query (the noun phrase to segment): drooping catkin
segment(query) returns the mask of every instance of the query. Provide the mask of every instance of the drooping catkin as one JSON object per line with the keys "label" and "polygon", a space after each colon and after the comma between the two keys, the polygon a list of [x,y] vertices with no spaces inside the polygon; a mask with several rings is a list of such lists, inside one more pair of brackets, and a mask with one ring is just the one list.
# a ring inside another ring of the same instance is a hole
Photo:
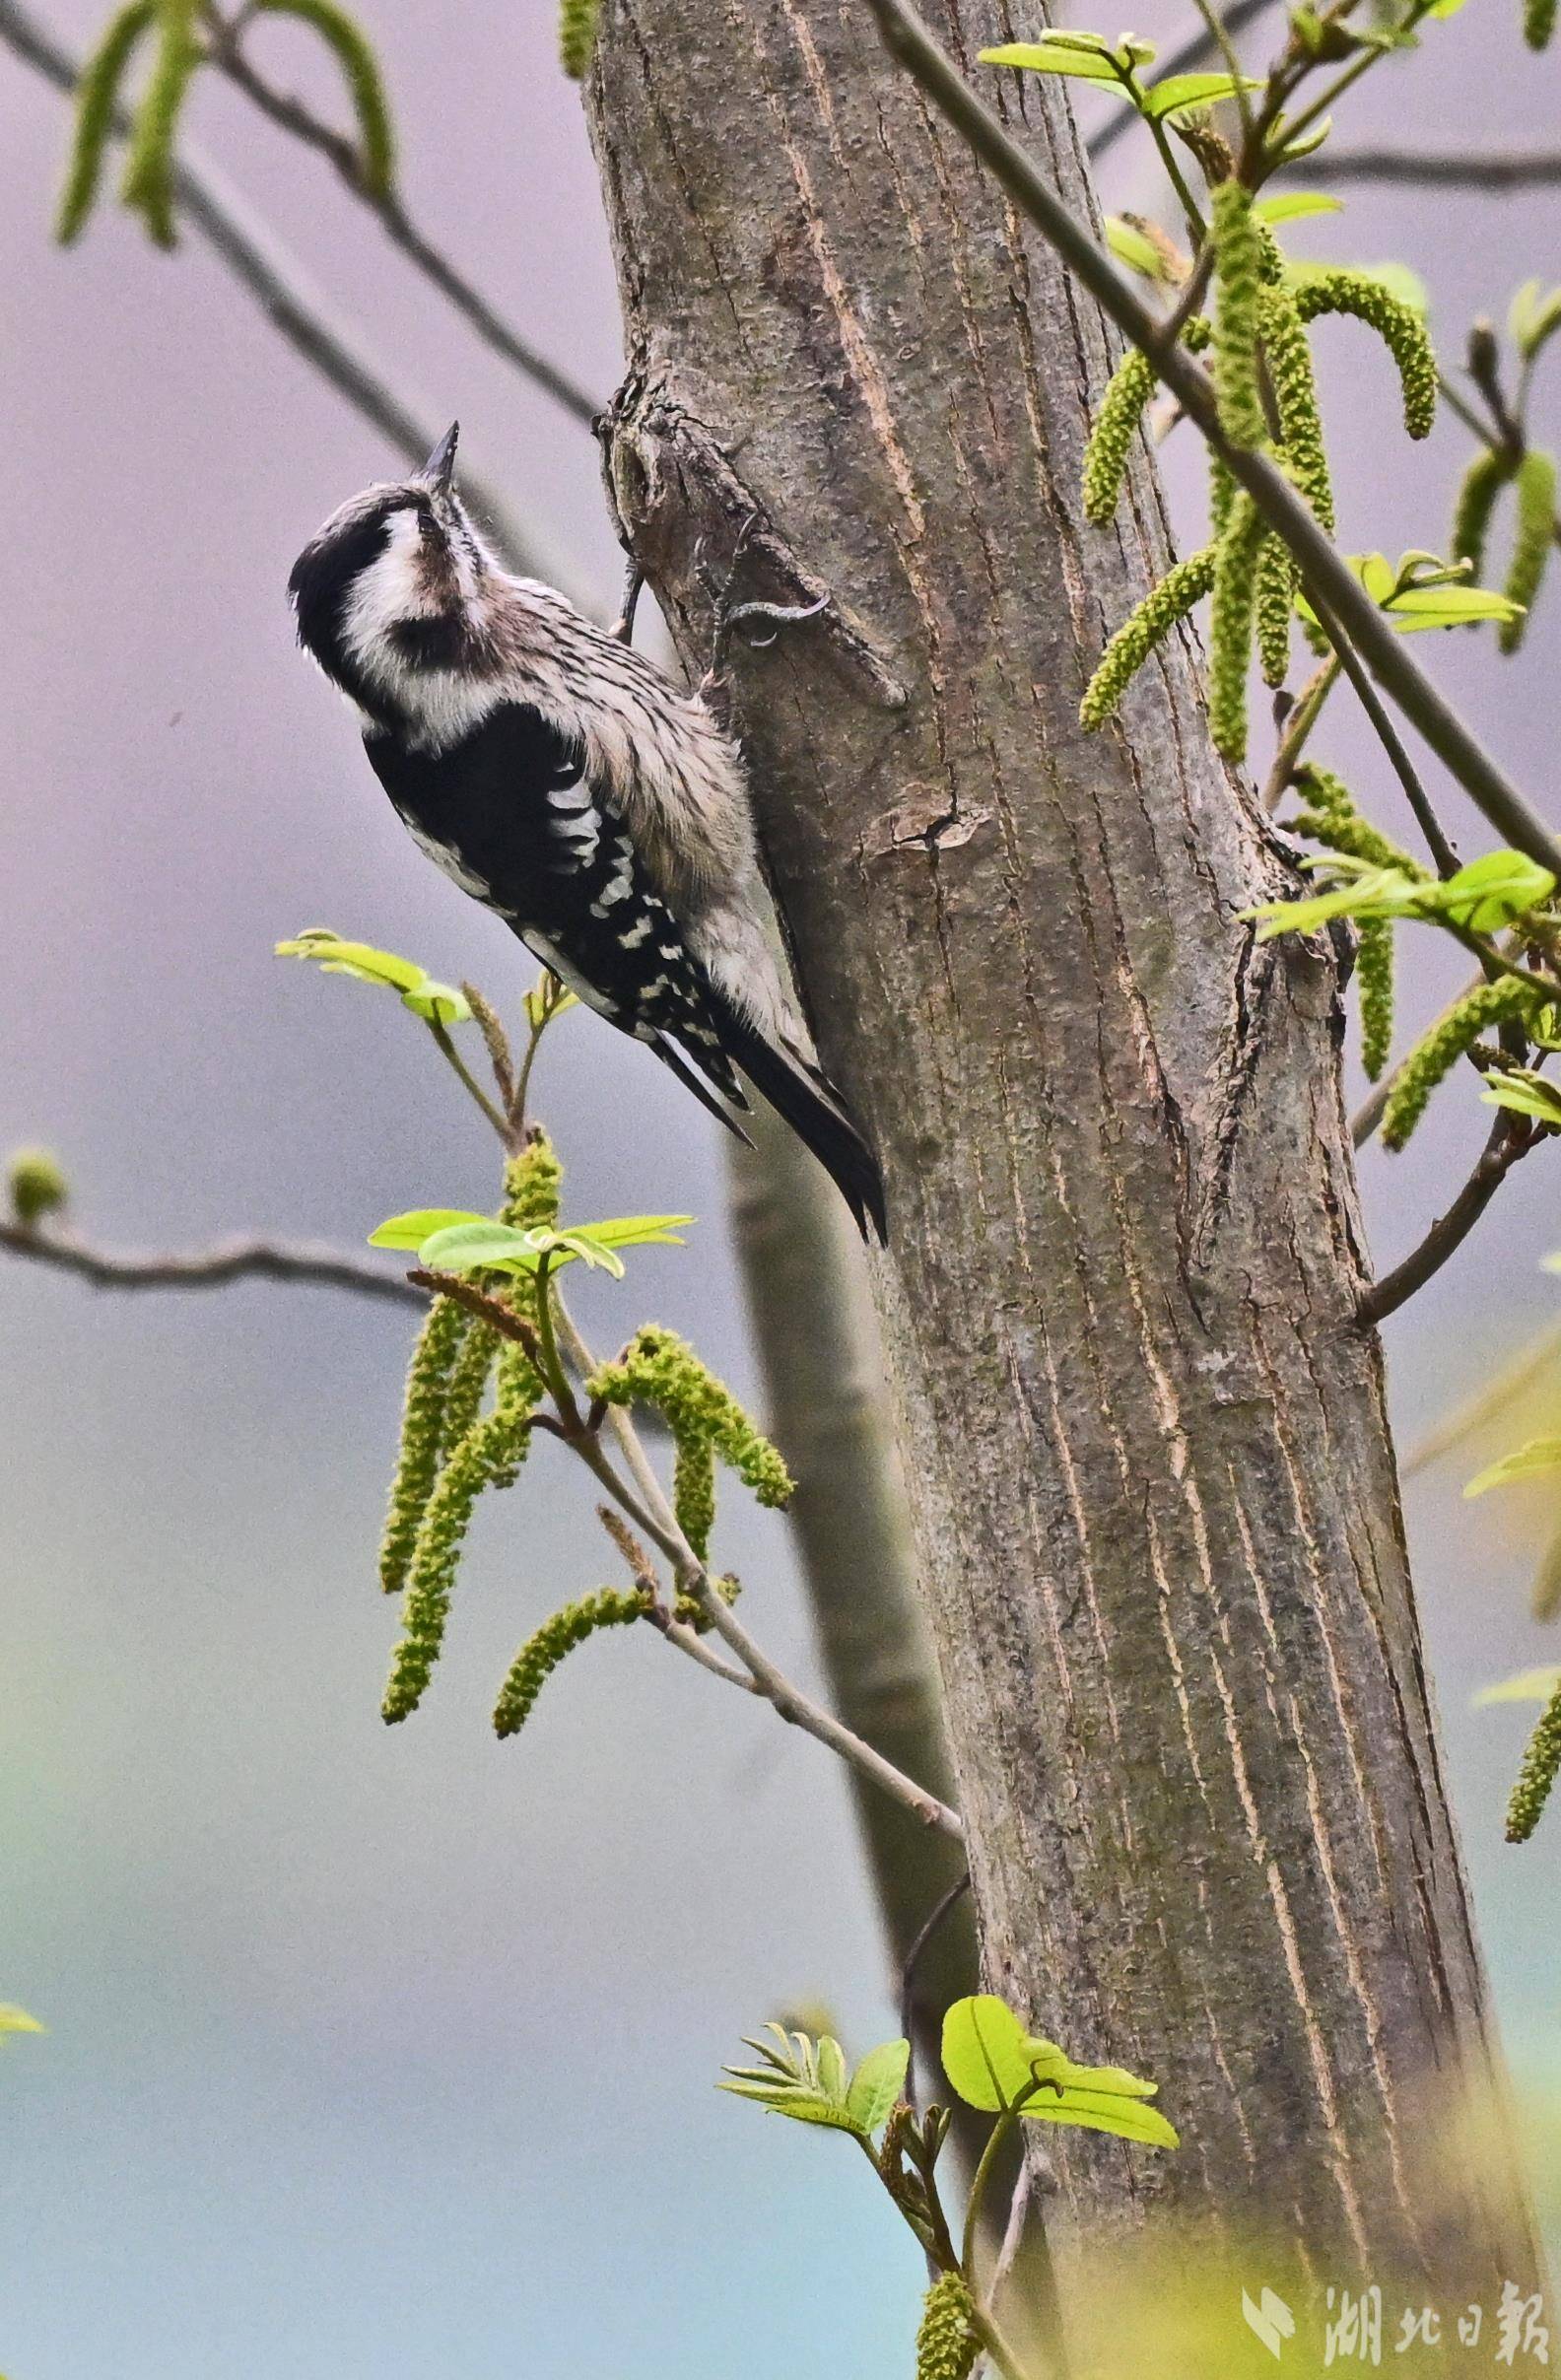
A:
{"label": "drooping catkin", "polygon": [[1100,525],[1109,521],[1115,510],[1132,441],[1155,386],[1157,377],[1147,357],[1138,348],[1129,348],[1118,362],[1097,412],[1085,452],[1082,470],[1082,504],[1087,519]]}
{"label": "drooping catkin", "polygon": [[1424,439],[1433,427],[1437,400],[1437,371],[1434,351],[1422,316],[1369,274],[1339,268],[1309,275],[1294,288],[1295,302],[1303,323],[1330,313],[1351,314],[1377,330],[1392,356],[1399,373],[1405,428],[1412,440]]}
{"label": "drooping catkin", "polygon": [[473,1318],[460,1345],[451,1370],[441,1416],[439,1451],[441,1461],[460,1443],[479,1415],[501,1346],[500,1334],[486,1322]]}
{"label": "drooping catkin", "polygon": [[204,56],[197,31],[199,0],[157,0],[155,21],[159,37],[155,57],[134,120],[121,188],[124,202],[142,215],[155,243],[170,249],[175,244],[174,198],[174,144],[179,114],[191,81]]}
{"label": "drooping catkin", "polygon": [[595,43],[599,14],[600,0],[561,0],[559,23],[559,51],[564,70],[573,80],[581,81],[588,72]]}
{"label": "drooping catkin", "polygon": [[1361,1051],[1363,1067],[1369,1081],[1376,1082],[1383,1075],[1391,1054],[1393,1023],[1394,962],[1392,921],[1385,918],[1366,918],[1360,921],[1356,973],[1362,1038]]}
{"label": "drooping catkin", "polygon": [[1515,543],[1503,591],[1510,601],[1523,607],[1514,617],[1503,622],[1498,632],[1498,648],[1507,655],[1518,650],[1523,642],[1531,609],[1540,589],[1551,550],[1556,524],[1557,468],[1551,452],[1530,446],[1518,467],[1515,480],[1516,513]]}
{"label": "drooping catkin", "polygon": [[1259,307],[1259,325],[1279,421],[1286,472],[1322,526],[1331,535],[1334,528],[1334,510],[1320,409],[1308,339],[1293,298],[1287,290],[1271,288],[1262,291]]}
{"label": "drooping catkin", "polygon": [[441,1437],[451,1371],[469,1328],[467,1313],[452,1300],[441,1296],[435,1299],[416,1341],[407,1377],[399,1449],[380,1547],[379,1574],[385,1594],[397,1594],[404,1588],[422,1519],[438,1476]]}
{"label": "drooping catkin", "polygon": [[1557,10],[1557,0],[1525,0],[1523,21],[1525,41],[1532,50],[1539,51],[1547,47],[1554,34]]}
{"label": "drooping catkin", "polygon": [[982,2343],[972,2321],[975,2306],[963,2275],[947,2272],[936,2278],[926,2292],[916,2342],[916,2380],[969,2380]]}
{"label": "drooping catkin", "polygon": [[527,1720],[548,1677],[574,1650],[604,1629],[632,1624],[651,1608],[652,1597],[646,1588],[623,1590],[605,1589],[565,1605],[540,1626],[520,1648],[504,1682],[493,1715],[494,1731],[503,1740],[518,1733]]}
{"label": "drooping catkin", "polygon": [[1209,724],[1214,746],[1226,760],[1237,763],[1245,758],[1247,742],[1247,682],[1255,621],[1258,553],[1266,530],[1251,499],[1243,492],[1238,495],[1216,551],[1209,627]]}
{"label": "drooping catkin", "polygon": [[1087,731],[1097,730],[1114,714],[1131,680],[1156,646],[1209,589],[1213,582],[1216,547],[1211,543],[1174,566],[1142,601],[1111,639],[1080,702],[1080,722]]}
{"label": "drooping catkin", "polygon": [[77,88],[74,134],[66,178],[56,218],[56,238],[64,246],[74,242],[86,227],[101,186],[107,145],[120,87],[136,47],[158,19],[158,0],[132,0],[113,17],[83,69]]}
{"label": "drooping catkin", "polygon": [[1506,1823],[1506,1840],[1513,1845],[1530,1838],[1540,1819],[1561,1767],[1561,1686],[1557,1687],[1541,1716],[1528,1741],[1509,1802]]}
{"label": "drooping catkin", "polygon": [[1382,1124],[1382,1143],[1391,1151],[1401,1150],[1422,1118],[1431,1095],[1459,1060],[1486,1031],[1530,1016],[1543,996],[1517,979],[1504,976],[1473,989],[1424,1036],[1404,1060],[1388,1101]]}
{"label": "drooping catkin", "polygon": [[759,1431],[728,1389],[708,1370],[683,1339],[658,1325],[643,1326],[620,1360],[602,1366],[586,1383],[587,1394],[617,1406],[644,1400],[662,1412],[676,1439],[700,1438],[745,1481],[762,1505],[780,1506],[789,1501],[794,1485],[780,1453]]}
{"label": "drooping catkin", "polygon": [[1258,550],[1256,600],[1256,643],[1262,676],[1266,685],[1276,688],[1284,683],[1289,667],[1293,598],[1296,581],[1295,566],[1287,545],[1272,532],[1264,535]]}
{"label": "drooping catkin", "polygon": [[1465,470],[1457,497],[1451,533],[1452,558],[1469,563],[1471,576],[1477,578],[1481,569],[1488,530],[1498,497],[1516,469],[1513,457],[1506,452],[1483,448],[1476,453]]}
{"label": "drooping catkin", "polygon": [[673,1507],[681,1530],[701,1562],[707,1561],[715,1514],[714,1458],[711,1442],[703,1433],[675,1433]]}
{"label": "drooping catkin", "polygon": [[333,0],[256,0],[257,9],[265,13],[291,16],[308,25],[334,53],[342,72],[358,127],[359,165],[363,185],[373,196],[384,197],[391,189],[395,168],[394,134],[387,94],[373,46],[358,22]]}
{"label": "drooping catkin", "polygon": [[1344,782],[1333,772],[1308,761],[1296,772],[1295,788],[1306,806],[1292,823],[1294,831],[1306,834],[1332,850],[1377,868],[1397,870],[1413,879],[1423,879],[1430,871],[1364,817]]}
{"label": "drooping catkin", "polygon": [[507,1162],[502,1219],[515,1229],[555,1228],[559,1220],[562,1187],[562,1166],[551,1141],[542,1128],[535,1127],[522,1150]]}
{"label": "drooping catkin", "polygon": [[1257,360],[1259,298],[1262,285],[1262,255],[1249,190],[1233,179],[1219,182],[1210,193],[1210,229],[1214,245],[1216,284],[1213,350],[1213,373],[1222,427],[1233,443],[1254,447],[1263,442],[1266,427],[1260,396]]}

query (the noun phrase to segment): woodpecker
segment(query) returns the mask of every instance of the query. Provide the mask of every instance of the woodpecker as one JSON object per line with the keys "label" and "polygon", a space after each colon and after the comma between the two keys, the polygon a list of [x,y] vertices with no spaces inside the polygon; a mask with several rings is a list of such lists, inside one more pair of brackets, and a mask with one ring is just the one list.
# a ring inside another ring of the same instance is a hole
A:
{"label": "woodpecker", "polygon": [[400,483],[373,485],[339,508],[300,555],[288,582],[301,643],[356,712],[369,761],[415,843],[455,884],[503,918],[535,957],[602,1017],[647,1046],[703,1104],[742,1138],[728,1108],[748,1108],[739,1075],[763,1096],[833,1176],[863,1233],[887,1237],[882,1177],[842,1098],[817,1067],[767,938],[746,782],[739,752],[700,694],[681,691],[623,639],[594,625],[552,587],[505,573],[473,525],[454,487],[455,424],[421,472]]}

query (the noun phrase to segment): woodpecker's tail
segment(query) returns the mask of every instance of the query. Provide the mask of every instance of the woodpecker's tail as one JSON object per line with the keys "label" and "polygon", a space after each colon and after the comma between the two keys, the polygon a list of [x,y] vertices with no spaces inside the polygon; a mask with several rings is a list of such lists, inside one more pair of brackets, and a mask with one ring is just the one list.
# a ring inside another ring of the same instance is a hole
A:
{"label": "woodpecker's tail", "polygon": [[829,1173],[846,1199],[865,1241],[870,1221],[881,1246],[888,1241],[884,1187],[878,1164],[836,1091],[802,1061],[774,1046],[736,1007],[717,993],[715,1002],[724,1052]]}

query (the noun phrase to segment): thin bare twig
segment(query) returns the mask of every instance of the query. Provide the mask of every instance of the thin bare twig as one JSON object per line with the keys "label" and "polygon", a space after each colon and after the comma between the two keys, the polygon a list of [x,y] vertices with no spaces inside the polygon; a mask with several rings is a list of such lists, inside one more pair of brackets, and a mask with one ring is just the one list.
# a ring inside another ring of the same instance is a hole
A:
{"label": "thin bare twig", "polygon": [[1364,1294],[1356,1311],[1362,1326],[1373,1327],[1398,1309],[1437,1273],[1464,1241],[1514,1165],[1535,1145],[1538,1137],[1522,1120],[1502,1111],[1492,1127],[1484,1149],[1452,1206],[1431,1227],[1415,1250]]}
{"label": "thin bare twig", "polygon": [[251,63],[242,50],[240,29],[210,13],[213,62],[270,120],[324,158],[357,199],[373,214],[392,242],[462,316],[484,344],[521,372],[578,422],[589,429],[600,407],[590,393],[525,339],[420,230],[397,192],[373,190],[365,182],[359,151],[353,142],[318,117],[300,100],[277,90]]}
{"label": "thin bare twig", "polygon": [[[310,285],[309,276],[264,221],[195,150],[185,143],[174,169],[175,205],[180,218],[205,239],[281,334],[409,464],[422,464],[448,418],[412,401],[363,340]],[[463,489],[510,567],[577,595],[577,574],[519,524],[497,486],[463,466]],[[20,0],[0,0],[0,41],[66,97],[75,95],[80,63]],[[124,139],[129,122],[121,109],[112,117],[115,137]]]}
{"label": "thin bare twig", "polygon": [[221,1242],[206,1250],[187,1253],[126,1254],[104,1250],[70,1234],[0,1222],[0,1248],[45,1266],[76,1275],[100,1287],[124,1290],[192,1290],[223,1287],[247,1277],[341,1289],[404,1306],[422,1307],[426,1301],[402,1274],[385,1272],[369,1260],[326,1246],[248,1239]]}
{"label": "thin bare twig", "polygon": [[1382,148],[1343,149],[1288,162],[1283,170],[1287,180],[1327,183],[1368,181],[1422,186],[1467,188],[1490,194],[1505,194],[1561,181],[1561,151],[1437,153]]}

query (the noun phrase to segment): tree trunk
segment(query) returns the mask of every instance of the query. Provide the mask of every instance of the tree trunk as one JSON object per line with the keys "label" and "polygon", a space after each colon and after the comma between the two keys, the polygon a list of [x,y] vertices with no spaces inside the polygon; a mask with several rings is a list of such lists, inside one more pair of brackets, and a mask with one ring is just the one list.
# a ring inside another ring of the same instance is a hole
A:
{"label": "tree trunk", "polygon": [[[1532,2233],[1508,2149],[1448,2155],[1444,2122],[1500,2087],[1410,1593],[1377,1345],[1352,1320],[1365,1264],[1337,1075],[1339,983],[1325,942],[1256,944],[1240,912],[1292,883],[1250,794],[1211,755],[1192,640],[1174,639],[1106,734],[1083,736],[1076,704],[1099,648],[1168,561],[1159,491],[1142,453],[1117,529],[1086,528],[1076,494],[1088,411],[1113,358],[1098,315],[884,57],[856,0],[606,0],[589,99],[635,365],[605,441],[613,499],[694,668],[709,652],[708,580],[751,515],[744,591],[836,596],[830,613],[732,665],[763,838],[823,1054],[868,1124],[888,1176],[892,1243],[874,1277],[990,1981],[1074,2053],[1156,2075],[1185,2146],[1163,2158],[1053,2128],[1064,2245],[1192,2219],[1292,2244],[1318,2285],[1394,2276],[1431,2293],[1534,2283]],[[1063,88],[1039,77],[1000,87],[1065,200],[1092,204]],[[1013,29],[992,0],[938,0],[931,19],[964,61]]]}

